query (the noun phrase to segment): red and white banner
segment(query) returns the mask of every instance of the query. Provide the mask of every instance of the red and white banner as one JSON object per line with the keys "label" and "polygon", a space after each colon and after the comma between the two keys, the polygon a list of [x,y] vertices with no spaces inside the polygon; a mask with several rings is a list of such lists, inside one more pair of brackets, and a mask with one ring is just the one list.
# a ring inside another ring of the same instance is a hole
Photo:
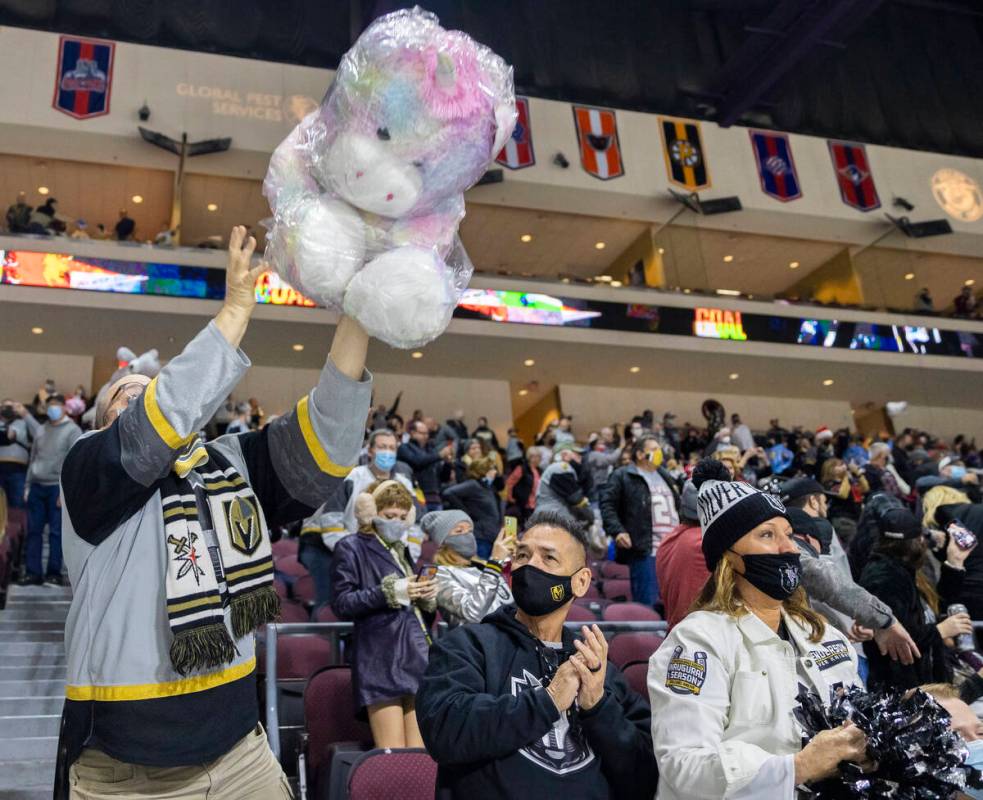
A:
{"label": "red and white banner", "polygon": [[591,107],[574,106],[573,111],[578,137],[581,163],[586,172],[604,181],[624,175],[624,169],[617,130],[616,116],[614,110]]}

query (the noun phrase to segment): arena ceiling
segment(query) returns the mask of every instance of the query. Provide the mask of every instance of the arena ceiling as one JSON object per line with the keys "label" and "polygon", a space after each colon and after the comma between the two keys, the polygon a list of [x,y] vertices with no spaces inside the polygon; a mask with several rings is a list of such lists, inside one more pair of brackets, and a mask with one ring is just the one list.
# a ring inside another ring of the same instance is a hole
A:
{"label": "arena ceiling", "polygon": [[[494,48],[515,66],[517,89],[533,96],[686,116],[730,125],[736,123],[948,153],[983,157],[983,6],[976,0],[625,0],[605,5],[591,0],[431,0],[423,5],[438,14],[446,27],[461,28]],[[160,46],[333,68],[359,32],[378,15],[414,3],[389,0],[0,0],[0,24],[76,33]]]}

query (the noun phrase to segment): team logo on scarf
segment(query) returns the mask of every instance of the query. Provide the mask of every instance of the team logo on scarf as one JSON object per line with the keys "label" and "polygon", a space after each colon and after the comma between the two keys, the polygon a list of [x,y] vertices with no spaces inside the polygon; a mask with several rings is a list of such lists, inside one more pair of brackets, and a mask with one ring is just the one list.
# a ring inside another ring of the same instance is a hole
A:
{"label": "team logo on scarf", "polygon": [[237,496],[229,500],[223,501],[223,508],[225,512],[231,542],[234,548],[245,555],[252,555],[259,546],[261,539],[258,511],[252,501],[242,496]]}
{"label": "team logo on scarf", "polygon": [[581,163],[585,171],[598,179],[607,180],[625,175],[621,153],[614,110],[574,105],[573,110],[579,145]]}

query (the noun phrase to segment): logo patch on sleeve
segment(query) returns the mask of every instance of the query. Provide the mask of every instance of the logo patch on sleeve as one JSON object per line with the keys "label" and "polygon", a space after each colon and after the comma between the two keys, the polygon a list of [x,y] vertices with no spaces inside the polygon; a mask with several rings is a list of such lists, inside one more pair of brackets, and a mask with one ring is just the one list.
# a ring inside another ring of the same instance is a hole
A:
{"label": "logo patch on sleeve", "polygon": [[706,679],[707,653],[700,651],[695,651],[692,660],[682,657],[683,647],[677,645],[667,667],[666,682],[666,687],[678,694],[684,694],[699,695]]}
{"label": "logo patch on sleeve", "polygon": [[829,669],[841,663],[850,661],[849,646],[841,640],[834,640],[821,643],[821,649],[810,651],[810,655],[821,672]]}

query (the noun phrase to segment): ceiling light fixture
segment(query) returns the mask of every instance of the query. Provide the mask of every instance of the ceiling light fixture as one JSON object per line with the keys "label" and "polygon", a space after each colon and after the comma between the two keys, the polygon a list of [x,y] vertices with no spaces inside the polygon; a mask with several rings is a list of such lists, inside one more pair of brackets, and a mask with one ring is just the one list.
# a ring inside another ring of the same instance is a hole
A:
{"label": "ceiling light fixture", "polygon": [[659,253],[657,254],[663,255],[665,252],[665,248],[661,247],[659,247],[657,251]]}
{"label": "ceiling light fixture", "polygon": [[621,288],[623,285],[623,281],[613,280],[610,285],[614,288]]}
{"label": "ceiling light fixture", "polygon": [[915,278],[915,274],[911,272],[904,274],[904,279],[907,281],[913,280]]}
{"label": "ceiling light fixture", "polygon": [[535,363],[536,363],[534,359],[529,358],[524,361],[524,365],[527,367],[531,367],[535,365]]}
{"label": "ceiling light fixture", "polygon": [[49,193],[49,188],[46,186],[39,186],[37,190],[39,194],[44,195],[48,195]]}
{"label": "ceiling light fixture", "polygon": [[741,292],[739,290],[725,289],[717,289],[715,294],[726,296],[740,296]]}
{"label": "ceiling light fixture", "polygon": [[734,260],[734,256],[729,254],[723,256],[723,260],[725,263],[729,263],[733,261]]}
{"label": "ceiling light fixture", "polygon": [[728,376],[730,380],[736,380],[740,377],[738,373],[732,373]]}
{"label": "ceiling light fixture", "polygon": [[834,380],[832,379],[826,379],[822,382],[824,386],[830,386],[834,384]]}
{"label": "ceiling light fixture", "polygon": [[789,263],[789,268],[794,270],[795,269],[799,268],[800,264],[801,263],[797,261],[793,261]]}
{"label": "ceiling light fixture", "polygon": [[136,194],[131,197],[131,201],[135,204],[140,204],[142,203],[144,198],[140,195]]}
{"label": "ceiling light fixture", "polygon": [[595,281],[605,283],[609,283],[613,281],[612,276],[608,275],[599,275],[595,277]]}
{"label": "ceiling light fixture", "polygon": [[292,345],[292,349],[297,352],[303,351],[304,349],[304,345],[299,343],[297,343]]}
{"label": "ceiling light fixture", "polygon": [[964,284],[966,286],[972,286],[976,283],[974,279],[967,279]]}
{"label": "ceiling light fixture", "polygon": [[520,389],[518,393],[519,396],[525,396],[529,393],[527,389]]}
{"label": "ceiling light fixture", "polygon": [[217,204],[213,203],[208,203],[207,206],[207,210],[211,212],[217,211],[218,207]]}
{"label": "ceiling light fixture", "polygon": [[606,243],[602,241],[599,241],[595,243],[594,247],[598,250],[602,250],[606,247]]}
{"label": "ceiling light fixture", "polygon": [[631,373],[636,374],[636,373],[640,372],[640,367],[636,366],[632,366],[629,370]]}
{"label": "ceiling light fixture", "polygon": [[525,233],[527,234],[522,234],[520,237],[520,241],[526,243],[530,242],[533,238],[531,234]]}
{"label": "ceiling light fixture", "polygon": [[416,351],[412,353],[412,358],[415,359],[419,359],[423,357],[423,353],[419,351]]}
{"label": "ceiling light fixture", "polygon": [[44,329],[41,327],[32,327],[31,330],[32,334],[39,335],[44,333]]}

